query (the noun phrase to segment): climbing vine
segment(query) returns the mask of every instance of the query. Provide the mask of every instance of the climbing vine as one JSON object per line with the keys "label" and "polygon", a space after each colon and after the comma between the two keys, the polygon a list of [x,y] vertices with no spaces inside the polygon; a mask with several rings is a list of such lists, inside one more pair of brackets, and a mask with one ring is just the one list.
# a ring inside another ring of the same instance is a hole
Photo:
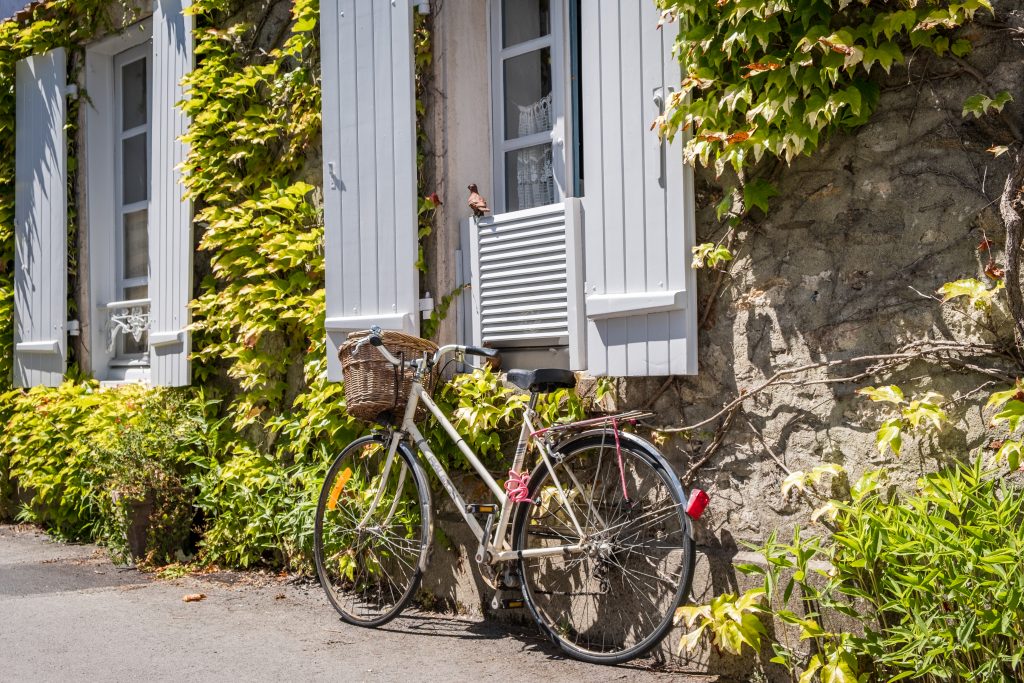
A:
{"label": "climbing vine", "polygon": [[[727,228],[718,240],[694,247],[694,267],[721,270],[734,256],[741,221],[755,209],[766,213],[777,190],[771,181],[775,160],[790,162],[800,155],[810,155],[833,135],[865,125],[876,108],[880,96],[879,76],[922,51],[959,60],[974,48],[970,39],[956,36],[955,30],[971,21],[979,11],[992,13],[990,0],[968,0],[962,2],[903,0],[859,1],[781,0],[761,3],[753,0],[656,0],[663,11],[662,27],[678,21],[679,29],[675,49],[685,74],[680,88],[669,96],[665,113],[653,123],[661,135],[687,134],[686,157],[690,162],[713,168],[720,177],[729,168],[737,181],[724,192],[716,212]],[[967,98],[963,111],[978,116],[1000,111],[1011,98],[1008,92]],[[712,300],[722,283],[720,276],[709,293]]]}
{"label": "climbing vine", "polygon": [[[197,208],[196,220],[201,236],[199,247],[210,265],[192,305],[196,338],[196,382],[203,382],[222,372],[235,382],[238,394],[230,406],[237,428],[254,423],[266,409],[278,409],[288,401],[289,372],[304,358],[322,355],[323,317],[323,245],[322,212],[317,191],[302,179],[309,147],[320,138],[320,100],[317,28],[319,7],[317,0],[297,0],[292,7],[290,34],[279,48],[264,15],[218,27],[232,4],[223,0],[200,0],[190,10],[196,17],[196,68],[186,79],[188,97],[183,105],[192,122],[185,138],[191,149],[184,165],[186,187]],[[314,380],[316,363],[310,360],[307,377]]]}

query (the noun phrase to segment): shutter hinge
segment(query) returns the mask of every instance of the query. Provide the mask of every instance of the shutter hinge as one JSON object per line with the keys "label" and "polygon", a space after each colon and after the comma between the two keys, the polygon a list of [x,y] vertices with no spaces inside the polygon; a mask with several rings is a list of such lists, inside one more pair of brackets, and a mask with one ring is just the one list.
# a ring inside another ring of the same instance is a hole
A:
{"label": "shutter hinge", "polygon": [[69,336],[76,337],[80,336],[81,331],[80,322],[77,320],[69,320],[67,323],[67,333]]}
{"label": "shutter hinge", "polygon": [[421,314],[421,318],[425,320],[429,319],[434,309],[434,302],[429,291],[426,294],[425,298],[419,299],[419,305],[418,307]]}
{"label": "shutter hinge", "polygon": [[64,92],[65,97],[70,97],[77,98],[79,93],[79,89],[77,84],[71,83],[66,85]]}

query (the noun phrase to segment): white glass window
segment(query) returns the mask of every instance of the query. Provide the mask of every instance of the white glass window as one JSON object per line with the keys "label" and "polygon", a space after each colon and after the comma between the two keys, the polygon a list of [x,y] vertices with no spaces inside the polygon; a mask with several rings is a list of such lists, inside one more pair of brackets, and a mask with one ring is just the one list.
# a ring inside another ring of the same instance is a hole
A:
{"label": "white glass window", "polygon": [[[140,301],[149,299],[149,254],[148,217],[150,194],[151,63],[148,45],[142,45],[115,56],[114,62],[115,124],[115,215],[117,295],[124,301]],[[121,334],[118,342],[117,357],[123,361],[147,362],[148,338],[144,333],[137,341],[131,334]]]}
{"label": "white glass window", "polygon": [[492,34],[494,114],[496,208],[497,212],[508,212],[548,205],[561,201],[566,195],[565,120],[565,0],[492,0]]}

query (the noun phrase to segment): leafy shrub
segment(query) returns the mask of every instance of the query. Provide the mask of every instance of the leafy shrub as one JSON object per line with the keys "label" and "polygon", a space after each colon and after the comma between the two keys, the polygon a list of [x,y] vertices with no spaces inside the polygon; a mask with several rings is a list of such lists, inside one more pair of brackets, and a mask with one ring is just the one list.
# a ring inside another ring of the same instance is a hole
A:
{"label": "leafy shrub", "polygon": [[[115,429],[96,432],[89,436],[111,494],[109,501],[104,499],[104,515],[107,526],[104,536],[116,559],[127,559],[128,551],[124,544],[133,521],[141,522],[147,532],[141,552],[146,563],[161,565],[175,560],[190,536],[194,514],[191,494],[185,485],[189,461],[206,450],[203,405],[179,391],[156,391],[127,386],[119,391],[125,416],[115,418]],[[146,519],[134,520],[136,514],[144,514]]]}
{"label": "leafy shrub", "polygon": [[312,551],[312,529],[315,507],[328,462],[286,467],[271,457],[244,446],[236,446],[232,456],[222,462],[215,457],[199,458],[191,461],[195,469],[191,481],[197,491],[195,505],[205,513],[207,524],[202,542],[204,561],[242,567],[265,564],[308,570]]}
{"label": "leafy shrub", "polygon": [[72,540],[94,540],[99,539],[106,488],[103,468],[89,445],[95,434],[111,428],[120,414],[111,396],[102,394],[96,385],[66,383],[56,389],[37,388],[27,392],[16,391],[4,395],[3,402],[8,405],[9,416],[0,437],[0,452],[25,502],[16,516],[20,521],[44,525],[55,537]]}
{"label": "leafy shrub", "polygon": [[[906,492],[887,485],[887,470],[868,471],[854,483],[843,500],[829,500],[811,515],[826,525],[829,534],[809,534],[797,527],[789,543],[782,543],[774,532],[761,549],[766,564],[740,566],[743,571],[762,575],[764,585],[750,593],[764,596],[765,605],[727,595],[718,597],[709,605],[681,609],[689,630],[679,645],[691,650],[706,632],[720,648],[737,655],[745,643],[758,650],[761,632],[753,615],[760,611],[772,614],[779,623],[772,661],[800,674],[800,683],[812,681],[913,680],[1022,680],[1024,676],[1024,489],[1017,480],[992,467],[981,449],[969,460],[920,478],[915,489]],[[898,387],[861,390],[870,399],[896,405],[901,414],[885,423],[899,422],[899,432],[927,434],[949,423],[937,393],[909,402]],[[992,426],[1008,428],[1007,438],[992,441],[997,465],[1008,459],[1017,470],[1017,439],[1024,422],[1019,382],[1012,389],[994,393],[986,405],[995,409]],[[843,473],[831,463],[806,474],[794,471],[784,482],[784,489],[798,489],[811,501],[823,475]],[[900,453],[900,443],[879,436],[880,450]],[[837,614],[850,620],[849,628],[829,628]]]}
{"label": "leafy shrub", "polygon": [[207,447],[202,399],[189,392],[147,389],[135,384],[102,391],[96,383],[67,382],[55,389],[40,388],[10,392],[0,397],[0,413],[6,427],[0,434],[0,469],[17,489],[24,502],[16,517],[21,521],[42,525],[58,538],[73,540],[93,540],[108,543],[117,559],[125,559],[128,513],[135,503],[149,501],[153,508],[146,554],[152,562],[169,561],[190,532],[193,514],[183,477],[189,459]]}

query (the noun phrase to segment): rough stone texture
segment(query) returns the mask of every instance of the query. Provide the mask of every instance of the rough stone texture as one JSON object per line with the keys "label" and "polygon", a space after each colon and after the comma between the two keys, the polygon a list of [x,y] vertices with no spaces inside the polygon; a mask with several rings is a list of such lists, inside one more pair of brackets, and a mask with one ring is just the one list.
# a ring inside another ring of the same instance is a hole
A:
{"label": "rough stone texture", "polygon": [[[780,197],[772,201],[772,211],[748,232],[700,342],[700,375],[677,383],[654,406],[666,424],[694,424],[714,414],[741,391],[752,389],[776,372],[810,363],[895,351],[902,344],[923,338],[992,341],[1009,330],[1004,312],[968,314],[962,304],[944,304],[924,298],[944,283],[965,277],[984,277],[976,246],[984,234],[1001,246],[1002,228],[995,203],[1002,189],[1008,163],[985,152],[989,146],[1009,142],[1005,124],[993,115],[980,122],[961,118],[964,98],[978,91],[1022,93],[1021,47],[993,32],[973,27],[965,32],[977,48],[969,63],[992,84],[989,88],[952,61],[919,55],[884,79],[881,102],[870,124],[852,134],[837,136],[812,157],[799,159],[776,175]],[[781,499],[779,484],[785,475],[765,450],[770,447],[791,470],[807,470],[825,461],[843,464],[853,478],[884,463],[896,466],[907,482],[949,455],[962,455],[982,444],[984,421],[977,407],[950,411],[969,436],[906,443],[901,460],[878,455],[873,436],[886,412],[852,392],[866,384],[896,383],[911,395],[933,389],[952,399],[976,388],[986,380],[978,374],[956,374],[917,362],[888,377],[866,377],[857,382],[775,387],[746,403],[719,453],[700,471],[695,483],[711,493],[713,501],[700,538],[707,545],[730,547],[741,541],[759,542],[772,531],[808,521],[806,505]],[[699,174],[698,242],[717,238],[714,207],[721,195],[720,182],[704,171]],[[656,380],[628,384],[625,404],[640,402],[661,384]],[[675,438],[667,448],[684,471],[694,445]],[[808,373],[810,379],[834,379],[859,373],[864,364]],[[710,290],[710,278],[704,275],[699,285],[702,298]],[[1010,104],[1005,116],[1019,119],[1019,109]],[[765,438],[762,445],[747,421]]]}

